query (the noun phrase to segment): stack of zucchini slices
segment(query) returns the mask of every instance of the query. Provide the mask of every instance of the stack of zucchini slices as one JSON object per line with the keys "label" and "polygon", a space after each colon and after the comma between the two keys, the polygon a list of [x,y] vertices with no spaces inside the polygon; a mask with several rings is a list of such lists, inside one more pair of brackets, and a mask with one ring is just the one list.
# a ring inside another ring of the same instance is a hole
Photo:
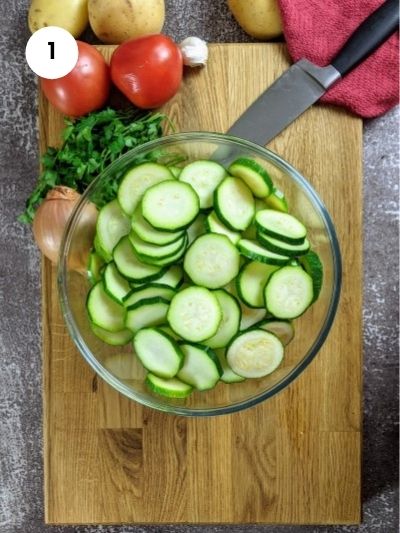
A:
{"label": "stack of zucchini slices", "polygon": [[293,319],[301,315],[317,299],[322,287],[323,269],[318,255],[311,250],[305,225],[289,213],[284,193],[275,188],[267,171],[255,160],[240,157],[227,170],[215,161],[199,160],[180,168],[153,163],[143,163],[129,170],[122,179],[116,198],[100,210],[94,244],[89,260],[88,275],[93,285],[87,297],[87,310],[92,330],[103,342],[116,346],[132,343],[136,356],[147,370],[146,383],[156,393],[175,398],[184,398],[194,390],[207,391],[219,382],[234,383],[249,378],[261,378],[273,372],[283,361],[285,347],[294,337]]}

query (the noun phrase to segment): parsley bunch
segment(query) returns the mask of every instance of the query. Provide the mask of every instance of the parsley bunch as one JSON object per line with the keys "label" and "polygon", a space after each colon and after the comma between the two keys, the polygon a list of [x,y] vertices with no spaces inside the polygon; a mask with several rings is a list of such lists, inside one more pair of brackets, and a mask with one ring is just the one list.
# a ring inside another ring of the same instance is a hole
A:
{"label": "parsley bunch", "polygon": [[[17,218],[24,223],[32,223],[37,208],[43,200],[49,190],[58,185],[67,186],[82,193],[92,181],[96,177],[111,163],[125,152],[144,143],[161,137],[162,133],[161,123],[166,117],[160,113],[143,115],[143,112],[133,109],[118,111],[108,108],[101,111],[92,113],[75,121],[65,120],[66,127],[63,132],[63,146],[59,149],[49,147],[42,158],[42,172],[39,177],[37,185],[27,201],[25,211]],[[116,193],[120,176],[116,176],[102,191],[100,203],[104,203],[112,199]]]}

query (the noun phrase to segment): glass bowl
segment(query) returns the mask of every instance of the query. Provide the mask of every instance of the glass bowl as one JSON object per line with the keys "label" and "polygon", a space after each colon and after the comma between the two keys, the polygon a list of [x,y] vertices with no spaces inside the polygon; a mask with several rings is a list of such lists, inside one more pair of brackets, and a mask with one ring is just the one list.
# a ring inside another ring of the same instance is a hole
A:
{"label": "glass bowl", "polygon": [[[71,337],[84,358],[100,377],[122,394],[146,406],[177,415],[196,416],[217,415],[235,412],[247,408],[267,399],[286,388],[309,364],[323,345],[333,322],[339,299],[341,280],[341,260],[338,242],[332,221],[324,205],[311,185],[289,164],[269,150],[247,141],[221,134],[198,132],[189,132],[167,136],[132,150],[110,165],[86,190],[71,217],[65,233],[60,255],[58,274],[59,295],[63,314]],[[193,160],[214,158],[226,165],[240,155],[253,158],[269,172],[276,186],[284,192],[289,204],[290,212],[305,223],[312,247],[319,255],[324,265],[324,284],[318,300],[299,318],[295,320],[295,336],[286,348],[283,362],[275,372],[261,379],[248,379],[242,382],[228,385],[221,382],[212,390],[204,392],[193,392],[187,399],[172,399],[160,396],[150,391],[144,383],[145,371],[133,353],[132,344],[121,348],[106,345],[94,335],[90,327],[85,306],[85,299],[90,286],[88,279],[80,273],[67,268],[75,251],[81,250],[82,230],[77,231],[88,201],[97,201],[104,185],[112,176],[119,175],[150,154],[161,162],[171,162],[184,164]]]}

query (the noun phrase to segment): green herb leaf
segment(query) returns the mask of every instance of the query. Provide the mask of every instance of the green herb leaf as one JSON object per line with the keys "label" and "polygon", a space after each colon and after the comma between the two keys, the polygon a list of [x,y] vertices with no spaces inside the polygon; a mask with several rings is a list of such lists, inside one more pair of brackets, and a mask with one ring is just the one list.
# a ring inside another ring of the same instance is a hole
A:
{"label": "green herb leaf", "polygon": [[[57,185],[64,185],[72,188],[82,193],[87,187],[108,165],[130,149],[162,136],[162,123],[167,117],[159,113],[152,114],[133,109],[118,111],[108,108],[75,120],[65,119],[65,127],[62,136],[64,142],[60,150],[50,146],[41,158],[42,170],[36,186],[27,201],[25,211],[17,218],[22,223],[32,223],[37,208],[43,200],[50,189]],[[121,176],[115,176],[99,194],[95,201],[100,206],[115,197]],[[151,154],[143,160],[150,160]]]}

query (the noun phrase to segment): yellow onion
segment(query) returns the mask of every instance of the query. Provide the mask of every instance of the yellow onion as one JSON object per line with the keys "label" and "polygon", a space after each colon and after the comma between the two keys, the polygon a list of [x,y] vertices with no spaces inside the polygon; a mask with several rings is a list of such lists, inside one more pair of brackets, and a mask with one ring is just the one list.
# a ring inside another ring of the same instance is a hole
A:
{"label": "yellow onion", "polygon": [[[36,243],[44,255],[54,263],[57,264],[63,234],[69,218],[73,210],[80,198],[80,194],[68,187],[58,186],[48,192],[47,196],[37,210],[33,222],[33,232]],[[93,242],[98,212],[96,206],[89,202],[83,209],[79,216],[79,220],[71,242],[68,260],[68,268],[85,273],[89,254]]]}

